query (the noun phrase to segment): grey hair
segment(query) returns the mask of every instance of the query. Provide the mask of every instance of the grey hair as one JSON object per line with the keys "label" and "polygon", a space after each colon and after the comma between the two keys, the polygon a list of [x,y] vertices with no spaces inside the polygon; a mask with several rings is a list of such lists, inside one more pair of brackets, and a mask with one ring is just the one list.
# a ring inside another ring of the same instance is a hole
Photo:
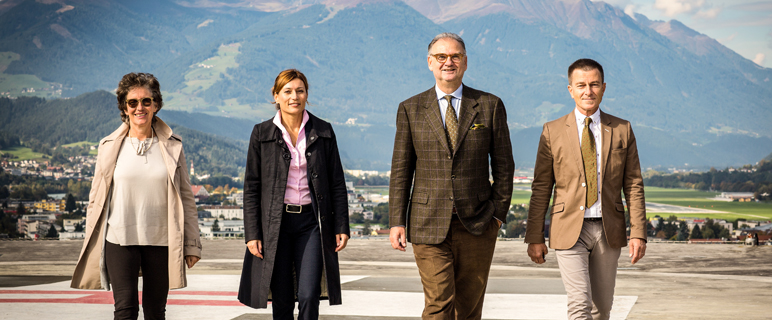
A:
{"label": "grey hair", "polygon": [[428,51],[431,51],[432,46],[438,41],[442,39],[449,38],[455,40],[460,43],[464,51],[465,54],[466,52],[465,44],[462,38],[458,35],[454,33],[446,32],[445,32],[435,36],[428,46]]}

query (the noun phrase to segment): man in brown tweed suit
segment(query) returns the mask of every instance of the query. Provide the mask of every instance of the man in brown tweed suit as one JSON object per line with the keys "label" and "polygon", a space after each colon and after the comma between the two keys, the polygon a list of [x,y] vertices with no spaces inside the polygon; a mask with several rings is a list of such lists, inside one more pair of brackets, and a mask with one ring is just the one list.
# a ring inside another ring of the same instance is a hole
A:
{"label": "man in brown tweed suit", "polygon": [[[444,33],[435,37],[429,45],[428,65],[436,80],[436,85],[428,90],[406,100],[399,105],[390,184],[390,240],[393,248],[405,251],[407,241],[411,242],[425,293],[425,307],[422,319],[481,319],[484,295],[498,231],[507,214],[511,200],[514,165],[505,108],[501,100],[494,95],[463,86],[462,79],[467,66],[467,58],[463,40],[456,34]],[[489,181],[489,172],[494,182]]]}

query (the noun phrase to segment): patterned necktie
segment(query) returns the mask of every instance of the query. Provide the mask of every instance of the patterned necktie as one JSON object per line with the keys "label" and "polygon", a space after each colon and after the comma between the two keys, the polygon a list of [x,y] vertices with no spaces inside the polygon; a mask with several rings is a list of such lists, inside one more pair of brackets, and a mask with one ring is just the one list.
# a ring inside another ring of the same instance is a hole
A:
{"label": "patterned necktie", "polygon": [[588,116],[585,120],[585,124],[582,135],[581,149],[584,165],[586,184],[586,202],[585,209],[590,207],[598,200],[597,172],[596,147],[593,135],[590,129],[590,125],[593,121]]}
{"label": "patterned necktie", "polygon": [[455,110],[452,105],[452,95],[447,95],[443,98],[447,100],[448,104],[446,111],[445,121],[446,133],[447,133],[451,152],[453,152],[456,145],[458,129],[458,123],[457,116]]}

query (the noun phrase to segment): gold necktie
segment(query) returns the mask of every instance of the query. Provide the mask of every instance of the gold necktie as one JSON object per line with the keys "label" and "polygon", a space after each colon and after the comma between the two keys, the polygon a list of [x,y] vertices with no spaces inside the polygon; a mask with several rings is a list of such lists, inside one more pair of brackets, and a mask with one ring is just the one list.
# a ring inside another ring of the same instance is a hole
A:
{"label": "gold necktie", "polygon": [[458,129],[458,123],[457,116],[455,110],[452,105],[452,95],[447,95],[443,97],[446,99],[448,103],[445,116],[445,125],[451,152],[453,152],[456,145]]}
{"label": "gold necktie", "polygon": [[597,161],[595,140],[589,126],[592,122],[591,118],[587,117],[585,120],[585,124],[582,135],[581,149],[584,165],[586,184],[586,203],[585,208],[591,207],[598,199],[598,188],[597,183],[598,179],[597,172]]}

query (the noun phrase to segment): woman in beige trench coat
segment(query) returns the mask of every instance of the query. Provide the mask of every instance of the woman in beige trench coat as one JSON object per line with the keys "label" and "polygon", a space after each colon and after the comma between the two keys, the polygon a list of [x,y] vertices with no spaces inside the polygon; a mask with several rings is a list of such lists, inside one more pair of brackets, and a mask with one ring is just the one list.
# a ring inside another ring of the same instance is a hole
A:
{"label": "woman in beige trench coat", "polygon": [[87,209],[86,236],[70,287],[82,289],[112,289],[116,301],[114,319],[137,319],[139,310],[137,283],[140,269],[143,276],[143,306],[145,319],[164,319],[167,290],[186,287],[185,266],[191,267],[201,258],[201,246],[195,202],[191,187],[181,140],[168,126],[155,115],[163,105],[159,82],[153,75],[144,73],[131,73],[124,76],[117,91],[118,106],[124,123],[114,132],[101,140]]}

